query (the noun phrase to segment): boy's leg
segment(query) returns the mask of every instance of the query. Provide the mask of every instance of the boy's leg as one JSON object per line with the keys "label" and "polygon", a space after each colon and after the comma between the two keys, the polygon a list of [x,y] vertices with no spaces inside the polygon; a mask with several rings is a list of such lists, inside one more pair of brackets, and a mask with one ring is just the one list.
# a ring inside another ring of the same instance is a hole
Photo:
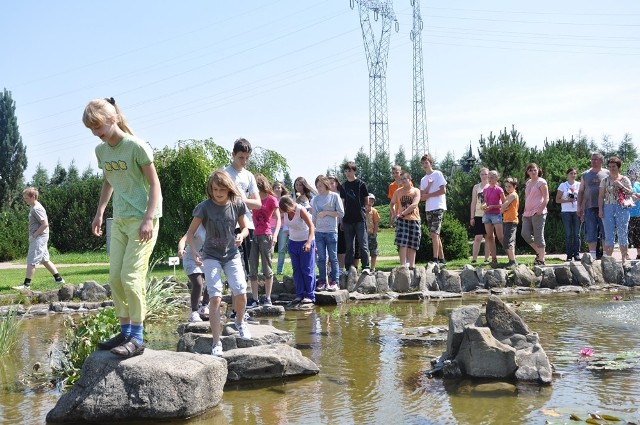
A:
{"label": "boy's leg", "polygon": [[345,257],[344,268],[348,271],[352,265],[355,257],[355,253],[354,240],[356,236],[355,228],[355,224],[351,223],[343,223],[344,236],[345,242]]}
{"label": "boy's leg", "polygon": [[211,296],[209,304],[210,317],[209,318],[210,322],[210,326],[213,339],[213,345],[215,345],[219,342],[220,338],[220,322],[221,317],[220,313],[221,297],[219,296]]}
{"label": "boy's leg", "polygon": [[362,265],[362,269],[366,269],[370,268],[370,256],[368,244],[368,234],[366,224],[367,223],[363,221],[355,224],[355,230],[360,250],[360,258]]}

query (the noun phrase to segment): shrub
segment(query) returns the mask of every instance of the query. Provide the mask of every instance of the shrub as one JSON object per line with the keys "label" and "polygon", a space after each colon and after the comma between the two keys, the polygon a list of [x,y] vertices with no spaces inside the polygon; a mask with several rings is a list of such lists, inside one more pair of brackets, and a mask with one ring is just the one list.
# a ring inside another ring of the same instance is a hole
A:
{"label": "shrub", "polygon": [[[445,212],[440,234],[443,245],[445,258],[450,260],[467,258],[470,254],[469,243],[467,231],[464,225],[450,213]],[[422,230],[422,235],[420,247],[416,256],[416,261],[430,261],[433,255],[432,244],[429,229],[427,228],[425,212],[421,208]]]}
{"label": "shrub", "polygon": [[389,205],[387,204],[382,204],[380,205],[375,205],[374,207],[378,211],[380,218],[379,228],[389,228]]}
{"label": "shrub", "polygon": [[[71,181],[57,187],[51,187],[43,190],[40,197],[41,202],[47,211],[50,229],[50,248],[55,247],[60,253],[94,251],[101,249],[106,243],[106,231],[102,237],[95,237],[91,231],[91,224],[96,212],[96,208],[103,182],[102,177],[92,176],[85,180]],[[111,202],[110,201],[102,219],[105,224],[107,218],[112,217]]]}
{"label": "shrub", "polygon": [[13,209],[0,212],[0,261],[9,261],[26,255],[28,248],[28,224],[27,217],[28,209],[23,205],[18,205]]}

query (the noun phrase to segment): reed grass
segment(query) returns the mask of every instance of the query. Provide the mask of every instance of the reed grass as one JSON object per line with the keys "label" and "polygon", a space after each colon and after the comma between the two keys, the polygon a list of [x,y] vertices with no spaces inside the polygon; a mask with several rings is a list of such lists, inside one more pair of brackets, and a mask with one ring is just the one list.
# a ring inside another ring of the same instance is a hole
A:
{"label": "reed grass", "polygon": [[18,310],[17,306],[11,306],[5,316],[0,318],[0,355],[10,354],[15,347],[20,336],[19,329],[22,319],[18,317]]}

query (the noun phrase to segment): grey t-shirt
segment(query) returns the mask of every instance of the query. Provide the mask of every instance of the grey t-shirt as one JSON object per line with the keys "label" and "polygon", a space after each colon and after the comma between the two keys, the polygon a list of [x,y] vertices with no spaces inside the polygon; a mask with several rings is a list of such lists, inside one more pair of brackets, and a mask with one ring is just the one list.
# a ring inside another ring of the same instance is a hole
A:
{"label": "grey t-shirt", "polygon": [[[47,215],[45,209],[37,200],[29,212],[29,236],[33,235],[38,229],[41,225],[43,221],[47,221]],[[49,233],[48,226],[41,234],[46,235]]]}
{"label": "grey t-shirt", "polygon": [[214,259],[224,263],[232,259],[239,254],[238,249],[235,244],[235,230],[239,216],[246,214],[247,210],[245,203],[241,201],[237,203],[230,202],[225,205],[218,205],[209,199],[202,202],[195,207],[192,216],[202,218],[202,224],[206,231],[206,236],[202,251],[202,255],[203,259]]}
{"label": "grey t-shirt", "polygon": [[582,174],[582,180],[584,183],[584,193],[585,199],[584,204],[584,208],[598,208],[598,201],[600,182],[609,175],[608,170],[601,169],[601,172],[596,173],[590,169]]}

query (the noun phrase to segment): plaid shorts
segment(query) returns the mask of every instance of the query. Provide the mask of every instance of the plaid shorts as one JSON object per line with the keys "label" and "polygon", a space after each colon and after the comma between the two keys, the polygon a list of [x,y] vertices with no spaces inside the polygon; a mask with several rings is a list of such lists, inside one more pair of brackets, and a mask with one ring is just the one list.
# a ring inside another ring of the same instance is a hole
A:
{"label": "plaid shorts", "polygon": [[444,214],[444,209],[435,209],[437,210],[427,211],[426,214],[427,227],[429,228],[429,232],[439,235],[441,230],[441,226]]}
{"label": "plaid shorts", "polygon": [[377,235],[368,234],[368,244],[369,252],[371,256],[378,256],[379,254],[377,238]]}
{"label": "plaid shorts", "polygon": [[416,220],[406,220],[399,217],[396,222],[395,244],[400,247],[406,247],[417,251],[420,247],[421,231],[420,221]]}

